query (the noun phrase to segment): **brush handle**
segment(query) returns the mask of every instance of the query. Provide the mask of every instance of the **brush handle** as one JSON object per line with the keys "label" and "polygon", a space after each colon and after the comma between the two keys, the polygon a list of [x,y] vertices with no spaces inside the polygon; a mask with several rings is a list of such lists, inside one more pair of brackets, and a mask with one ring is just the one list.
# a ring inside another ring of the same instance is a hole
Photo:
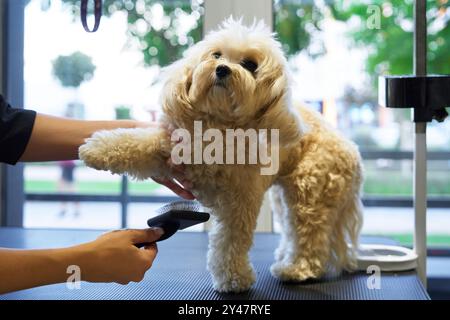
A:
{"label": "brush handle", "polygon": [[[162,241],[167,239],[177,232],[179,228],[180,224],[178,222],[174,221],[167,221],[167,222],[151,225],[149,226],[152,227],[158,227],[164,230],[164,234],[157,240],[154,242],[157,242]],[[145,246],[152,244],[150,243],[139,243],[134,245],[138,248],[141,248]]]}

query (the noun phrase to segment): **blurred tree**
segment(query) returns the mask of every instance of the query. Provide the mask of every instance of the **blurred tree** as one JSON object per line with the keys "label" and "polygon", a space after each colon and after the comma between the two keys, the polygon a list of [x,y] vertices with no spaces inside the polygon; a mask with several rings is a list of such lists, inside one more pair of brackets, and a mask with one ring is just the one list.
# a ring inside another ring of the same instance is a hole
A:
{"label": "blurred tree", "polygon": [[[367,48],[368,54],[366,62],[366,70],[371,80],[372,89],[376,92],[378,76],[385,74],[396,75],[413,73],[413,39],[414,23],[413,16],[414,4],[413,0],[377,0],[363,1],[349,0],[347,1],[336,1],[329,7],[335,19],[349,23],[352,27],[348,34],[352,42],[351,45]],[[450,74],[450,4],[448,0],[427,0],[428,50],[427,54],[428,62],[428,74]],[[405,128],[410,124],[404,120],[411,119],[410,110],[406,109],[393,110],[394,116],[402,127],[400,140],[400,146],[404,147],[410,140]],[[376,27],[369,20],[376,14],[380,15],[379,19],[380,25]]]}
{"label": "blurred tree", "polygon": [[91,57],[88,56],[81,52],[75,52],[70,55],[57,57],[53,62],[53,74],[59,81],[63,87],[74,89],[74,96],[73,100],[67,104],[64,116],[72,118],[76,118],[83,119],[85,116],[85,111],[84,104],[78,101],[78,90],[82,83],[89,80],[93,77],[96,67],[93,63]]}
{"label": "blurred tree", "polygon": [[92,78],[94,74],[96,67],[92,62],[92,58],[80,52],[76,52],[68,56],[60,56],[53,61],[53,74],[60,82],[63,87],[67,87],[78,88],[83,82],[88,80]]}

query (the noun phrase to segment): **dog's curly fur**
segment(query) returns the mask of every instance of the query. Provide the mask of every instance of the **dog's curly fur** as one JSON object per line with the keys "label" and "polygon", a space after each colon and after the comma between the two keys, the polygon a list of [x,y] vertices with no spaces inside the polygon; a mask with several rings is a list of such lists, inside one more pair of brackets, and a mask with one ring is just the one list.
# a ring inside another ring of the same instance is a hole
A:
{"label": "dog's curly fur", "polygon": [[[228,19],[220,29],[207,35],[205,39],[187,51],[184,58],[166,69],[167,79],[162,96],[164,116],[161,121],[167,126],[187,129],[192,133],[194,120],[202,120],[204,129],[215,128],[223,131],[228,128],[280,129],[280,171],[274,175],[260,175],[261,165],[186,165],[186,176],[194,185],[193,192],[201,203],[213,211],[213,227],[210,233],[208,268],[212,275],[214,288],[223,292],[237,292],[249,289],[256,279],[248,256],[258,215],[265,192],[271,187],[274,210],[282,226],[281,240],[271,270],[273,275],[284,281],[300,281],[321,276],[330,268],[352,270],[355,266],[355,250],[362,220],[360,194],[362,179],[361,159],[356,146],[323,121],[321,115],[303,106],[294,106],[291,101],[290,82],[287,64],[279,43],[262,23],[246,26],[239,21]],[[102,131],[95,134],[80,149],[80,157],[88,166],[117,173],[125,173],[139,179],[169,175],[166,163],[172,148],[171,142],[165,130],[143,129],[119,129],[112,131]],[[228,66],[232,72],[226,81],[218,84],[215,71],[219,64]],[[254,74],[241,66],[244,59],[250,59],[258,65]]]}

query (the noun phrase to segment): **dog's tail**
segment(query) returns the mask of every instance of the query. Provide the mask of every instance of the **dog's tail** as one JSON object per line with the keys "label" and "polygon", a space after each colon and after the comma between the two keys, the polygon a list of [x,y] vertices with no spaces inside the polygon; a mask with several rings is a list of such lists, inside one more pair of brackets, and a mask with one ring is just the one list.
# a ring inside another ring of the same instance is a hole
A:
{"label": "dog's tail", "polygon": [[357,251],[359,243],[359,237],[363,222],[363,205],[361,199],[362,169],[358,168],[355,179],[357,180],[354,186],[355,189],[350,191],[350,195],[342,205],[340,214],[338,219],[342,220],[337,225],[338,227],[334,229],[334,234],[331,245],[333,249],[332,265],[334,265],[338,271],[339,270],[355,271],[357,267]]}
{"label": "dog's tail", "polygon": [[283,202],[282,201],[282,191],[281,187],[277,185],[273,185],[269,190],[270,201],[271,207],[273,213],[273,217],[277,222],[282,223]]}
{"label": "dog's tail", "polygon": [[332,238],[335,243],[331,245],[335,250],[335,266],[339,269],[343,269],[349,271],[354,271],[357,267],[357,251],[359,243],[359,236],[363,220],[363,205],[358,193],[353,196],[355,197],[350,198],[347,204],[343,207],[342,218],[344,220],[340,228],[335,228],[336,235]]}

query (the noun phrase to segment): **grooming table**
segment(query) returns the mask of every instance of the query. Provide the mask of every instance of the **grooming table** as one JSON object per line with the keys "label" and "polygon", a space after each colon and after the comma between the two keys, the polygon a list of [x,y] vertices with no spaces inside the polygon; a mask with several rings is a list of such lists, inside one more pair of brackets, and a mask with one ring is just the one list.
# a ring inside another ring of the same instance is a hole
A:
{"label": "grooming table", "polygon": [[[283,284],[271,276],[269,268],[273,260],[273,251],[278,244],[279,236],[275,234],[264,233],[256,234],[251,254],[251,258],[257,273],[257,281],[249,292],[241,294],[219,294],[213,290],[210,277],[206,269],[206,255],[208,240],[206,233],[181,232],[168,240],[160,243],[158,256],[152,268],[141,283],[132,283],[126,286],[115,284],[94,284],[82,282],[80,290],[68,290],[65,284],[53,285],[1,295],[0,300],[22,299],[33,300],[47,299],[54,300],[68,299],[85,300],[116,299],[135,300],[196,300],[241,299],[246,300],[255,299],[280,300],[303,299],[430,299],[415,271],[392,273],[381,273],[381,289],[368,289],[367,280],[370,275],[363,273],[347,274],[337,277],[331,275],[316,281],[309,281],[299,284]],[[51,248],[69,246],[93,240],[102,232],[98,231],[18,229],[19,228],[0,228],[0,247],[17,248]],[[388,239],[363,238],[362,242],[393,244]]]}

